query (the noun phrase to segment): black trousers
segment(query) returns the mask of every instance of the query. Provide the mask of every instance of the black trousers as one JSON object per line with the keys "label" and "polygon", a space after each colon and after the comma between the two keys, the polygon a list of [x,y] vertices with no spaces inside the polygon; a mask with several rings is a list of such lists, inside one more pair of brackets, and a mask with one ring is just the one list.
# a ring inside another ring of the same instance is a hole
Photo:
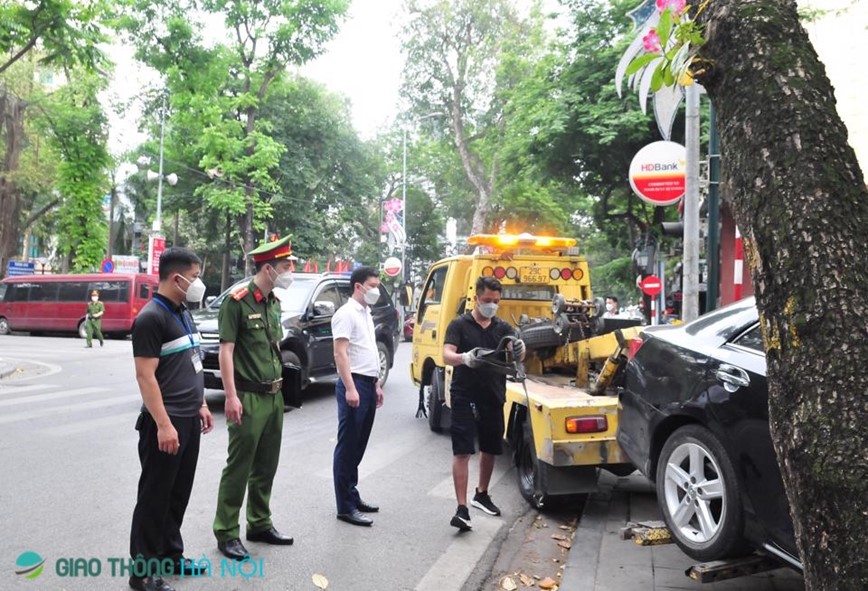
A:
{"label": "black trousers", "polygon": [[189,500],[195,475],[201,438],[201,417],[169,417],[179,436],[180,448],[176,455],[161,452],[158,447],[156,423],[149,413],[142,413],[136,425],[139,435],[138,451],[142,470],[138,485],[137,502],[133,513],[130,543],[130,556],[135,559],[140,554],[144,559],[157,558],[180,558],[183,554],[184,546],[180,530]]}

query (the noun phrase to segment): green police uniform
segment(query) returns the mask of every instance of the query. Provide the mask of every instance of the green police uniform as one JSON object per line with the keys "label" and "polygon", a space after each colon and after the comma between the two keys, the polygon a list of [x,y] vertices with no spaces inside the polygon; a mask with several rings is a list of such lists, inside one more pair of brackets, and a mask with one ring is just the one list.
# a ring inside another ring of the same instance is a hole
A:
{"label": "green police uniform", "polygon": [[[279,346],[282,335],[280,303],[272,291],[265,297],[252,280],[248,285],[239,289],[224,301],[219,312],[219,334],[221,342],[235,343],[233,358],[236,390],[243,409],[241,424],[228,423],[228,456],[219,487],[216,513],[213,529],[219,543],[239,538],[240,509],[247,490],[247,532],[261,532],[273,526],[269,504],[273,481],[278,465],[282,435],[284,405],[278,382],[281,378],[282,368]],[[275,253],[282,253],[281,245],[288,245],[288,238],[263,245],[250,254],[265,256],[272,261]],[[270,383],[272,391],[265,391]]]}
{"label": "green police uniform", "polygon": [[[87,306],[87,317],[85,323],[85,327],[87,347],[92,347],[92,339],[95,335],[102,346],[104,342],[104,338],[101,329],[101,325],[102,313],[106,310],[104,305],[101,301],[91,302]],[[96,313],[101,315],[95,317]]]}

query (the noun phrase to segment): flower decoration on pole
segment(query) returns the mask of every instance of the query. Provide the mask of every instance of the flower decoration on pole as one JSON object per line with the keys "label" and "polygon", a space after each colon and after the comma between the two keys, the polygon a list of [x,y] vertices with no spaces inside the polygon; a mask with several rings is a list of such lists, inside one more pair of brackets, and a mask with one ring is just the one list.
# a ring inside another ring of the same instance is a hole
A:
{"label": "flower decoration on pole", "polygon": [[[649,18],[640,32],[644,53],[637,55],[638,51],[624,55],[630,63],[621,73],[640,78],[639,88],[657,92],[662,86],[687,85],[693,83],[691,70],[696,64],[696,51],[705,42],[700,25],[696,23],[695,18],[705,7],[709,0],[704,1],[692,17],[691,8],[684,0],[656,0],[657,14]],[[620,92],[620,78],[617,82]]]}
{"label": "flower decoration on pole", "polygon": [[402,220],[404,205],[402,199],[398,198],[393,198],[383,203],[383,211],[384,209],[383,221],[380,228],[380,232],[387,235],[387,242],[392,249],[400,247],[405,241],[405,236],[403,228]]}

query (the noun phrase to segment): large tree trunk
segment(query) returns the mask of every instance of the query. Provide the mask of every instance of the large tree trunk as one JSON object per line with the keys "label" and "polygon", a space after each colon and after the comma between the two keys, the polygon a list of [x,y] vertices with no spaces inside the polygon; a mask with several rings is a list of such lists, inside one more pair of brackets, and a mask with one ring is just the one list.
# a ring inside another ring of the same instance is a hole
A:
{"label": "large tree trunk", "polygon": [[710,61],[700,79],[719,113],[724,193],[732,199],[736,220],[743,232],[766,341],[771,429],[792,512],[808,589],[868,589],[868,395],[868,326],[866,252],[868,241],[868,190],[835,105],[832,87],[790,0],[714,0],[700,18],[708,24],[701,56]]}
{"label": "large tree trunk", "polygon": [[5,151],[0,174],[0,278],[5,274],[8,260],[16,256],[18,241],[20,234],[20,219],[21,198],[18,186],[14,179],[14,174],[18,171],[20,156],[23,146],[25,102],[3,88],[0,92],[0,116],[2,123],[0,130],[5,129]]}

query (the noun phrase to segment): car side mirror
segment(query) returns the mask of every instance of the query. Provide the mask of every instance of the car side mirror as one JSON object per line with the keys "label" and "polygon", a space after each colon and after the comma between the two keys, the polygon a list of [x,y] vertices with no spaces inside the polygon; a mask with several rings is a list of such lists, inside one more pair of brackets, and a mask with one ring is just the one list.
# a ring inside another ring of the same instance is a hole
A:
{"label": "car side mirror", "polygon": [[324,316],[333,315],[335,311],[335,303],[328,301],[315,301],[313,307],[313,311],[315,316]]}
{"label": "car side mirror", "polygon": [[216,296],[211,295],[205,298],[204,302],[204,306],[208,306],[216,300]]}

